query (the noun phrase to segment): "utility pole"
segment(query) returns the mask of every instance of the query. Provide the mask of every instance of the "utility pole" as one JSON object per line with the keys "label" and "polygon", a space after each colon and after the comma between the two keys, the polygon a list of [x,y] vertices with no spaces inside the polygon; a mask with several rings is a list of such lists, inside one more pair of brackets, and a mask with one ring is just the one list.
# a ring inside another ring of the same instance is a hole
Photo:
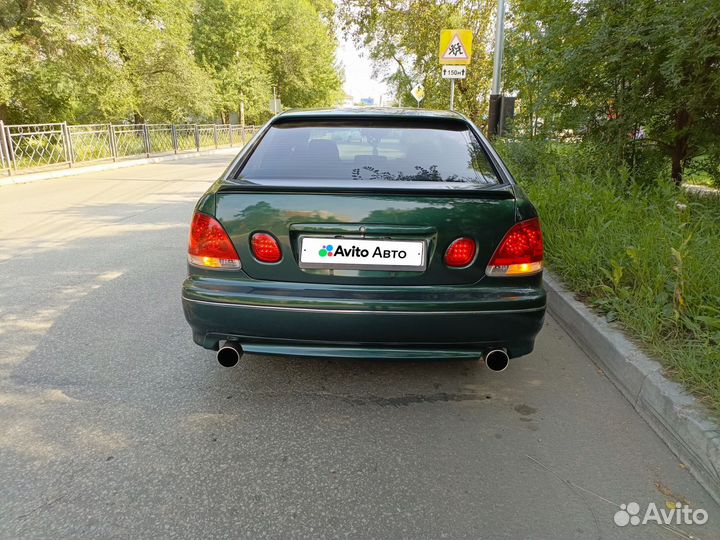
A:
{"label": "utility pole", "polygon": [[492,85],[491,89],[488,119],[488,136],[492,137],[498,134],[498,127],[500,121],[502,97],[501,92],[501,79],[503,58],[504,40],[504,30],[505,0],[498,0],[498,5],[496,23],[495,44]]}

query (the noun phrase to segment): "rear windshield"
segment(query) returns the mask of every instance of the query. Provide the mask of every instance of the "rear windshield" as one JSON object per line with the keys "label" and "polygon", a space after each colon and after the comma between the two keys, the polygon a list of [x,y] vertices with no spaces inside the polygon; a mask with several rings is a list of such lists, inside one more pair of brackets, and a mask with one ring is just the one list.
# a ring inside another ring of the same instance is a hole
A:
{"label": "rear windshield", "polygon": [[427,122],[388,123],[355,121],[351,123],[345,122],[276,123],[269,129],[242,169],[239,179],[256,180],[308,180],[430,182],[469,183],[492,185],[499,182],[485,152],[477,139],[465,123],[457,122],[440,124]]}

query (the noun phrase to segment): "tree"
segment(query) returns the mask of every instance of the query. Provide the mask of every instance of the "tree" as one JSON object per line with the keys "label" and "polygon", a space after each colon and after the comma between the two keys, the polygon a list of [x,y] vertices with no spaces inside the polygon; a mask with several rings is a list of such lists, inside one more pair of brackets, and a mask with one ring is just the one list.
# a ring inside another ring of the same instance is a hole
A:
{"label": "tree", "polygon": [[268,117],[267,105],[272,92],[270,67],[266,59],[262,38],[270,34],[271,13],[269,4],[252,0],[200,0],[194,17],[193,32],[193,46],[197,60],[212,76],[218,88],[217,100],[215,106],[224,121],[228,121],[230,112],[240,113],[241,102],[244,102],[250,123],[261,122]]}
{"label": "tree", "polygon": [[216,89],[212,77],[195,62],[191,41],[193,0],[146,0],[142,2],[124,0],[127,8],[117,10],[114,14],[119,17],[128,17],[130,21],[123,25],[116,17],[117,31],[112,34],[108,27],[108,34],[116,36],[115,47],[122,61],[122,70],[133,92],[135,115],[143,119],[158,122],[212,119],[215,115],[214,105]]}
{"label": "tree", "polygon": [[319,106],[335,104],[340,94],[341,79],[334,64],[336,43],[332,25],[335,4],[329,0],[121,0],[0,0],[0,119],[16,123],[60,121],[81,122],[112,121],[182,122],[215,120],[219,115],[224,121],[245,102],[249,120],[259,122],[270,116],[267,106],[273,84],[280,86],[285,106]]}
{"label": "tree", "polygon": [[[331,3],[320,0],[274,0],[272,4],[273,17],[269,33],[264,41],[267,59],[272,75],[272,83],[277,85],[284,105],[302,108],[324,106],[333,106],[339,102],[343,94],[341,90],[342,81],[335,63],[335,54],[337,43],[331,22]],[[318,12],[316,6],[321,7],[323,15]]]}
{"label": "tree", "polygon": [[10,32],[0,32],[0,120],[8,122],[9,118],[8,104],[12,101],[17,80],[25,70],[27,50],[12,39]]}
{"label": "tree", "polygon": [[23,66],[10,67],[11,95],[3,98],[9,119],[24,122],[118,120],[130,118],[154,120],[184,120],[192,116],[212,114],[213,81],[195,64],[189,45],[191,0],[157,0],[140,3],[129,0],[110,2],[88,0],[81,3],[45,0],[8,2],[8,15],[2,18],[2,36],[23,59]]}
{"label": "tree", "polygon": [[335,62],[336,41],[332,24],[334,5],[331,0],[277,0],[273,1],[241,0],[201,0],[194,19],[193,41],[197,60],[213,75],[219,90],[219,108],[224,119],[230,112],[238,111],[241,102],[245,102],[249,121],[261,121],[269,117],[268,104],[275,85],[285,107],[312,107],[334,105],[340,100],[341,81]]}
{"label": "tree", "polygon": [[[578,137],[597,142],[609,158],[632,167],[652,155],[664,155],[673,180],[680,184],[684,167],[695,157],[702,156],[717,169],[720,155],[720,0],[510,0],[506,25],[506,44],[503,83],[504,93],[517,93],[516,135],[534,137]],[[479,122],[484,117],[491,70],[492,28],[495,1],[344,0],[339,8],[343,25],[356,41],[368,48],[377,72],[385,75],[403,103],[414,103],[408,92],[415,83],[423,83],[426,91],[425,107],[447,108],[449,84],[439,78],[437,46],[440,29],[450,27],[472,27],[475,43],[468,78],[458,83],[457,108]]]}
{"label": "tree", "polygon": [[347,0],[341,4],[340,13],[343,27],[357,42],[370,50],[370,57],[375,63],[377,73],[386,75],[386,80],[393,87],[400,102],[408,104],[415,104],[410,92],[415,83],[423,83],[426,96],[422,107],[445,109],[449,105],[450,83],[441,78],[438,49],[440,32],[443,28],[468,28],[473,30],[473,56],[467,79],[458,81],[456,88],[456,107],[480,123],[486,114],[492,69],[492,60],[487,52],[492,33],[494,2],[465,0],[454,2],[430,2],[419,0],[406,1],[400,0]]}
{"label": "tree", "polygon": [[514,0],[510,9],[506,79],[523,104],[524,122],[533,134],[539,118],[549,134],[568,130],[613,146],[620,161],[632,160],[639,149],[658,149],[670,159],[672,180],[680,184],[684,165],[695,156],[715,151],[720,130],[720,25],[717,1],[691,0],[667,2],[652,0],[594,0],[580,1]]}
{"label": "tree", "polygon": [[503,88],[505,92],[513,92],[518,94],[514,127],[517,134],[523,134],[532,139],[538,136],[544,137],[563,130],[569,125],[575,126],[583,125],[583,120],[577,117],[581,99],[575,96],[567,103],[561,92],[563,85],[552,81],[553,77],[563,77],[563,69],[557,53],[562,50],[575,48],[576,35],[574,29],[577,19],[573,9],[573,0],[513,0],[506,15],[506,32],[503,77]]}

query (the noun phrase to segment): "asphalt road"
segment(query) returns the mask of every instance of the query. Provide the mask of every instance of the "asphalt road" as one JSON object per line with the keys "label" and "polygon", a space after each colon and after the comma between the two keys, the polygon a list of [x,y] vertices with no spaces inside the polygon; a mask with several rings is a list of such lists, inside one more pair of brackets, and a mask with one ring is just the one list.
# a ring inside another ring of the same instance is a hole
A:
{"label": "asphalt road", "polygon": [[[720,538],[720,509],[575,343],[549,317],[534,352],[498,374],[475,362],[388,363],[245,356],[237,368],[221,369],[210,352],[194,346],[182,314],[178,293],[185,271],[185,242],[194,201],[231,158],[230,153],[0,188],[0,538],[415,538],[589,539],[594,538]],[[612,518],[621,503],[664,504],[678,499],[709,512],[708,524],[669,530],[653,524],[617,527]]]}

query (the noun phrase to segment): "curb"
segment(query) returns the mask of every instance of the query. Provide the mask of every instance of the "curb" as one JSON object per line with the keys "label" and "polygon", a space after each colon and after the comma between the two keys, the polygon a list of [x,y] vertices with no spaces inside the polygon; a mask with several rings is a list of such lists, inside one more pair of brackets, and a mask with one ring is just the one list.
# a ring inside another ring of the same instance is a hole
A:
{"label": "curb", "polygon": [[185,153],[133,159],[128,159],[120,161],[103,163],[92,165],[82,165],[81,163],[76,167],[41,172],[33,173],[22,173],[4,178],[0,179],[0,186],[20,184],[77,175],[94,172],[113,170],[142,165],[187,159],[205,155],[238,153],[243,146],[235,146],[216,149],[189,152]]}
{"label": "curb", "polygon": [[693,475],[715,500],[720,504],[720,429],[701,404],[678,384],[665,377],[660,363],[650,358],[626,338],[623,333],[592,312],[584,305],[575,299],[572,293],[566,290],[556,277],[546,271],[544,277],[549,312],[587,354],[597,363],[635,409],[682,462],[686,464]]}
{"label": "curb", "polygon": [[703,196],[720,196],[720,189],[707,186],[687,184],[682,184],[682,187],[687,191],[696,195]]}

